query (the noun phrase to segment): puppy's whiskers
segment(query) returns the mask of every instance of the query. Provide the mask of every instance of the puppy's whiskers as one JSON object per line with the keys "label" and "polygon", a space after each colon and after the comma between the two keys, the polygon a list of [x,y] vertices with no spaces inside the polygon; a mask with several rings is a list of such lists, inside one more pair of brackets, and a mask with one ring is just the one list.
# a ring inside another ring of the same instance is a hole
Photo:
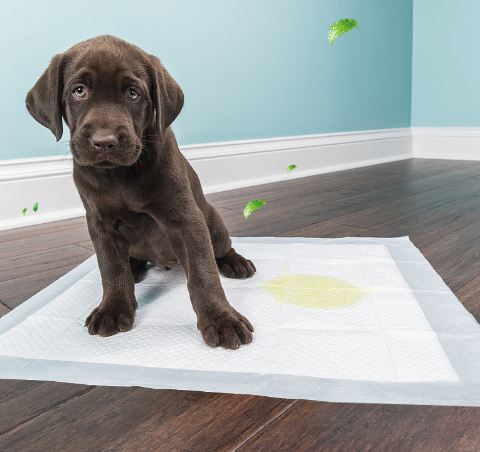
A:
{"label": "puppy's whiskers", "polygon": [[51,155],[58,155],[60,152],[65,150],[65,148],[70,148],[70,144],[69,141],[62,141],[64,142],[59,142],[50,152]]}

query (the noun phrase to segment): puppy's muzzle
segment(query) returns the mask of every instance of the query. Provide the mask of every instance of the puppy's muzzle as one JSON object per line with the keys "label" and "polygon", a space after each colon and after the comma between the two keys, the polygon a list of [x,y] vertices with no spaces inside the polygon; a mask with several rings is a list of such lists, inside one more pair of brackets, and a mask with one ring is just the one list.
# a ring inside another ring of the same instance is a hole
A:
{"label": "puppy's muzzle", "polygon": [[118,139],[113,135],[109,135],[101,136],[95,135],[90,138],[90,141],[95,151],[99,152],[99,157],[104,157],[101,159],[107,160],[108,156],[110,155],[114,157],[116,147],[118,144]]}

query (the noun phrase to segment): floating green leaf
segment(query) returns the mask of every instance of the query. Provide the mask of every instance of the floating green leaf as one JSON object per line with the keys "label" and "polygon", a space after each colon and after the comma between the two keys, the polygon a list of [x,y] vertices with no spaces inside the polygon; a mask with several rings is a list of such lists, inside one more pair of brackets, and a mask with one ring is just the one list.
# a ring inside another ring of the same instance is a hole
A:
{"label": "floating green leaf", "polygon": [[34,212],[37,212],[38,208],[38,201],[33,207]]}
{"label": "floating green leaf", "polygon": [[291,165],[289,166],[288,166],[286,171],[287,173],[287,174],[292,170],[298,167],[295,165]]}
{"label": "floating green leaf", "polygon": [[259,209],[262,206],[266,204],[266,202],[258,199],[259,200],[254,200],[249,202],[245,207],[244,210],[244,214],[245,218],[248,218],[250,214],[254,211]]}
{"label": "floating green leaf", "polygon": [[25,216],[27,209],[26,207],[24,210],[23,208],[22,215]]}
{"label": "floating green leaf", "polygon": [[355,27],[360,27],[357,21],[353,19],[342,19],[333,24],[330,28],[328,34],[328,39],[331,44],[341,35],[349,31]]}

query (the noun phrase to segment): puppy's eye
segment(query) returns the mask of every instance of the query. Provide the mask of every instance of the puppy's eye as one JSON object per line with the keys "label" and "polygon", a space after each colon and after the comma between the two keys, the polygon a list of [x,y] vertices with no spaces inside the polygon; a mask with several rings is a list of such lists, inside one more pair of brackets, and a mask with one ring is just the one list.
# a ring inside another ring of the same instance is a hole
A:
{"label": "puppy's eye", "polygon": [[75,97],[80,99],[85,97],[86,95],[86,91],[84,87],[83,86],[79,86],[74,89],[73,93]]}
{"label": "puppy's eye", "polygon": [[140,95],[137,91],[133,89],[129,89],[127,94],[130,99],[134,100],[138,99],[138,98]]}

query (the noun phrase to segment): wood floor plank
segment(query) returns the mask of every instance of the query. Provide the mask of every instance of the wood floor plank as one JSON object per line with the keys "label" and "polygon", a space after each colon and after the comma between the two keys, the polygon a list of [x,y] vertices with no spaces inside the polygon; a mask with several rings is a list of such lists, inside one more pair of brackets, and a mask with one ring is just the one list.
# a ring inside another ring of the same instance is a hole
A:
{"label": "wood floor plank", "polygon": [[378,228],[370,229],[341,224],[345,219],[341,218],[320,222],[277,235],[282,236],[327,237],[345,237],[349,236],[360,237],[388,237],[409,236],[413,243],[421,249],[426,245],[446,235],[456,231],[478,220],[480,209],[480,194],[475,194],[435,208],[423,211]]}
{"label": "wood floor plank", "polygon": [[[370,206],[375,206],[396,200],[447,186],[452,186],[456,187],[460,186],[470,179],[473,179],[471,185],[476,185],[475,176],[477,173],[468,169],[423,178],[383,188],[381,182],[379,185],[380,188],[375,190],[342,198],[345,202],[354,203]],[[376,183],[376,181],[371,181],[371,183]]]}
{"label": "wood floor plank", "polygon": [[[260,198],[276,191],[282,192],[305,193],[325,190],[340,189],[348,189],[358,191],[372,191],[396,185],[418,181],[428,177],[438,176],[465,169],[470,173],[464,178],[475,177],[480,173],[480,163],[474,162],[455,162],[447,163],[443,161],[436,164],[425,162],[425,166],[405,172],[391,167],[390,172],[375,170],[376,166],[324,174],[293,180],[261,185],[207,195],[207,200],[215,205],[221,206],[228,205],[228,202],[236,202],[240,198],[247,202],[253,199]],[[458,173],[454,176],[459,180],[464,179]],[[397,165],[401,162],[391,162]]]}
{"label": "wood floor plank", "polygon": [[217,210],[218,210],[220,214],[224,214],[222,213],[227,212],[231,209],[229,207],[225,206],[215,206]]}
{"label": "wood floor plank", "polygon": [[[270,204],[272,201],[282,201],[288,198],[293,198],[297,199],[297,202],[306,203],[310,200],[315,199],[314,203],[322,203],[334,201],[357,195],[362,192],[355,190],[344,189],[322,190],[318,190],[317,187],[311,187],[306,191],[301,190],[301,191],[284,188],[259,193],[255,199],[259,198]],[[226,207],[230,210],[235,209],[242,211],[247,203],[253,200],[251,195],[246,195],[231,200],[227,200],[214,203],[215,207],[220,206]]]}
{"label": "wood floor plank", "polygon": [[2,380],[0,386],[0,404],[11,400],[16,398],[25,393],[41,385],[45,384],[47,383],[42,381],[20,380]]}
{"label": "wood floor plank", "polygon": [[416,214],[422,212],[450,203],[480,192],[480,179],[473,178],[451,184],[447,186],[435,188],[427,191],[393,200],[390,202],[366,208],[354,213],[348,214],[341,217],[342,224],[359,227],[364,227],[370,229],[376,229],[401,220]]}
{"label": "wood floor plank", "polygon": [[90,250],[94,252],[95,251],[92,243],[90,239],[88,239],[88,240],[80,242],[76,242],[75,244],[82,247]]}
{"label": "wood floor plank", "polygon": [[79,264],[73,264],[38,273],[31,274],[18,278],[0,282],[0,299],[8,308],[13,309],[40,291],[45,288],[64,275],[75,268]]}
{"label": "wood floor plank", "polygon": [[274,235],[280,237],[296,237],[319,238],[331,238],[354,237],[362,236],[369,237],[374,237],[373,231],[369,229],[341,224],[339,219],[335,218],[335,219],[315,223],[302,227],[276,234]]}
{"label": "wood floor plank", "polygon": [[0,303],[0,318],[7,314],[11,309],[7,307],[7,306],[2,303]]}
{"label": "wood floor plank", "polygon": [[0,282],[2,282],[27,276],[36,273],[40,273],[59,268],[71,265],[78,265],[93,254],[90,250],[74,245],[67,245],[42,251],[26,254],[19,256],[14,256],[0,260]]}
{"label": "wood floor plank", "polygon": [[459,230],[438,239],[422,248],[422,252],[452,291],[455,292],[467,283],[480,275],[480,220],[479,220],[464,227]]}
{"label": "wood floor plank", "polygon": [[472,173],[476,178],[480,172],[480,163],[472,166],[472,162],[457,162],[455,166],[444,166],[440,167],[436,166],[411,169],[408,171],[399,171],[392,175],[392,174],[380,178],[376,177],[372,177],[368,180],[350,186],[348,188],[368,191],[377,190],[381,187],[386,188],[392,186],[416,181],[434,176],[444,175],[456,171],[467,169],[471,175]]}
{"label": "wood floor plank", "polygon": [[415,158],[386,163],[380,165],[384,171],[396,174],[401,173],[408,173],[417,172],[433,168],[442,171],[444,168],[451,169],[468,166],[476,166],[480,162],[472,161],[460,161],[440,159],[427,159]]}
{"label": "wood floor plank", "polygon": [[414,215],[376,229],[372,231],[375,237],[391,237],[395,235],[400,236],[404,236],[408,235],[415,245],[421,249],[425,246],[447,235],[459,230],[479,220],[480,204],[480,194],[475,194]]}
{"label": "wood floor plank", "polygon": [[40,237],[36,236],[31,236],[8,241],[9,242],[0,242],[0,255],[1,259],[44,250],[61,246],[73,244],[79,241],[84,241],[89,240],[89,235],[86,226],[77,228],[59,231],[41,235]]}
{"label": "wood floor plank", "polygon": [[0,242],[7,242],[13,240],[22,239],[30,237],[36,237],[47,234],[78,228],[82,228],[86,227],[86,220],[84,216],[65,220],[57,221],[48,223],[1,231],[0,232]]}
{"label": "wood floor plank", "polygon": [[[255,437],[239,448],[237,452],[271,452],[272,448],[276,451],[326,451],[333,452],[360,451],[383,452],[387,451],[410,452],[436,452],[458,450],[480,450],[480,409],[473,407],[454,407],[364,404],[322,403],[302,400],[280,417],[260,431]],[[460,440],[473,446],[473,449],[452,449]]]}
{"label": "wood floor plank", "polygon": [[34,422],[24,423],[0,437],[0,450],[29,452],[41,450],[56,451],[148,451],[221,451],[258,420],[268,415],[283,400],[245,395],[222,394],[138,388],[97,387],[81,396],[73,398],[59,407],[36,417]]}
{"label": "wood floor plank", "polygon": [[[232,202],[232,209],[222,214],[222,219],[230,224],[230,220],[244,224],[249,220],[253,223],[267,216],[273,216],[280,215],[285,219],[294,212],[323,212],[331,209],[332,206],[337,206],[336,201],[342,198],[343,190],[335,191],[329,198],[328,193],[324,198],[323,193],[315,192],[278,199],[273,199],[265,200],[266,204],[253,213],[246,220],[244,216],[244,206],[243,201],[237,205]],[[341,206],[347,206],[342,201]]]}
{"label": "wood floor plank", "polygon": [[235,237],[250,236],[254,237],[265,236],[271,236],[306,225],[320,221],[338,217],[353,212],[361,211],[364,206],[335,202],[316,205],[311,205],[307,208],[297,209],[294,201],[280,205],[271,205],[277,201],[275,201],[263,207],[259,211],[253,212],[246,220],[243,216],[243,212],[235,212],[231,214],[222,216],[229,231],[230,235]]}
{"label": "wood floor plank", "polygon": [[268,425],[292,408],[300,400],[282,399],[282,401],[264,417],[259,421],[258,421],[245,430],[230,443],[227,443],[224,448],[225,451],[234,452],[239,449]]}
{"label": "wood floor plank", "polygon": [[373,173],[378,177],[388,177],[392,174],[381,165],[375,165],[367,167],[331,173],[327,173],[301,178],[295,178],[279,182],[258,185],[232,190],[209,194],[205,196],[209,202],[215,202],[225,200],[233,200],[238,197],[243,196],[255,196],[262,193],[272,191],[279,189],[296,189],[299,187],[304,187],[306,193],[312,187],[316,190],[342,188],[352,184],[364,182],[372,178]]}
{"label": "wood floor plank", "polygon": [[459,289],[454,293],[457,297],[462,303],[467,310],[474,316],[476,320],[480,323],[480,305],[479,301],[480,287],[480,275],[474,278],[465,284]]}
{"label": "wood floor plank", "polygon": [[8,386],[8,392],[2,387],[0,391],[0,438],[4,435],[9,436],[12,431],[25,428],[25,423],[50,410],[58,407],[67,401],[84,394],[93,389],[93,386],[79,385],[51,382],[35,382],[12,380],[7,380],[5,386]]}

